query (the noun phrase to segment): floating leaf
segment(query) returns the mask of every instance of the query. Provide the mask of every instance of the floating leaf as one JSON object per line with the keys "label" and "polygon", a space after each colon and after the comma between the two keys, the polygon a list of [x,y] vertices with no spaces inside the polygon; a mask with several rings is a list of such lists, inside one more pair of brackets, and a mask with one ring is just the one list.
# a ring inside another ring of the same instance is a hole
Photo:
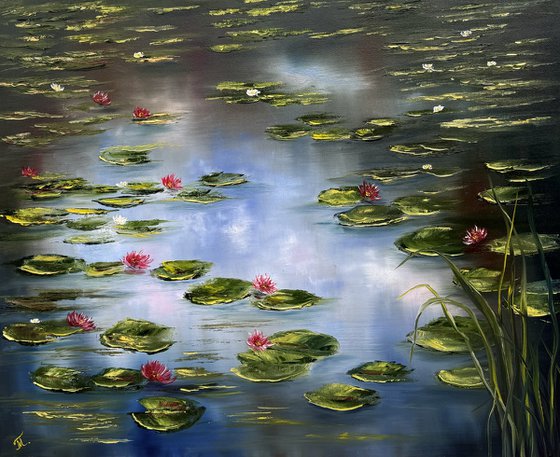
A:
{"label": "floating leaf", "polygon": [[94,201],[101,204],[105,206],[119,208],[127,208],[135,206],[142,204],[145,200],[141,198],[137,198],[126,196],[119,197],[105,198],[99,199]]}
{"label": "floating leaf", "polygon": [[170,328],[158,325],[148,321],[127,318],[127,319],[120,321],[112,327],[100,335],[100,340],[103,345],[110,347],[127,349],[151,354],[163,351],[169,348],[174,342],[169,339],[170,333]]}
{"label": "floating leaf", "polygon": [[315,305],[322,299],[306,291],[302,290],[281,289],[260,299],[253,301],[254,305],[261,309],[276,311],[286,311],[303,308]]}
{"label": "floating leaf", "polygon": [[[487,247],[490,251],[502,254],[506,253],[506,247],[509,246],[513,249],[513,254],[517,256],[520,255],[536,255],[540,251],[535,242],[534,235],[531,233],[521,233],[513,236],[513,237],[509,243],[506,237],[493,240],[487,244]],[[548,234],[538,234],[539,239],[542,246],[543,252],[551,252],[560,249],[560,238],[558,235]]]}
{"label": "floating leaf", "polygon": [[69,213],[64,210],[54,208],[38,207],[33,207],[29,208],[23,208],[12,211],[0,216],[11,222],[22,226],[39,225],[45,225],[60,224],[65,222],[64,216],[65,216]]}
{"label": "floating leaf", "polygon": [[203,185],[215,187],[219,187],[235,185],[241,184],[247,182],[246,178],[244,174],[219,172],[215,172],[210,174],[202,176],[200,180]]}
{"label": "floating leaf", "polygon": [[244,45],[237,43],[227,43],[229,44],[224,44],[214,45],[209,48],[211,51],[219,53],[227,53],[235,51],[239,51],[245,48]]}
{"label": "floating leaf", "polygon": [[124,272],[124,267],[123,263],[119,261],[120,262],[97,262],[86,265],[85,273],[87,276],[94,277],[99,277],[108,276]]}
{"label": "floating leaf", "polygon": [[493,188],[485,190],[479,193],[478,196],[489,203],[496,204],[498,200],[502,204],[512,204],[517,201],[518,203],[527,201],[529,193],[527,187],[520,187],[508,186],[502,187],[498,186]]}
{"label": "floating leaf", "polygon": [[185,297],[193,303],[203,305],[212,305],[230,303],[248,297],[252,289],[252,283],[248,281],[232,278],[214,278],[199,285],[194,286],[185,293]]}
{"label": "floating leaf", "polygon": [[191,427],[201,418],[206,408],[199,406],[196,402],[186,399],[180,399],[172,397],[151,397],[138,400],[147,411],[142,413],[131,413],[133,420],[140,426],[149,430],[164,432],[172,432]]}
{"label": "floating leaf", "polygon": [[[416,332],[416,337],[414,340],[414,331],[407,335],[407,339],[417,345],[427,349],[444,352],[468,352],[468,347],[464,339],[451,324],[446,317],[441,317],[431,321],[426,325],[418,328]],[[483,348],[483,341],[473,320],[468,317],[454,316],[454,318],[457,328],[468,337],[470,344],[475,351]],[[488,326],[483,320],[478,322],[485,334],[487,334]]]}
{"label": "floating leaf", "polygon": [[[138,125],[164,125],[174,123],[179,117],[179,116],[166,113],[152,113],[149,118],[137,119],[133,119],[133,122]],[[150,62],[155,63],[165,61],[170,61],[175,60],[176,56],[164,56],[166,57],[142,59],[145,62]],[[139,59],[134,59],[135,63],[139,61]]]}
{"label": "floating leaf", "polygon": [[411,233],[401,236],[395,243],[398,249],[411,254],[429,256],[437,256],[439,253],[451,256],[458,256],[463,254],[465,246],[462,242],[463,233],[457,228],[449,226],[428,226]]}
{"label": "floating leaf", "polygon": [[290,380],[300,376],[308,372],[309,368],[309,364],[286,363],[275,364],[271,363],[250,363],[246,364],[242,364],[238,367],[231,368],[231,371],[238,376],[253,382],[280,382]]}
{"label": "floating leaf", "polygon": [[484,388],[484,384],[478,372],[477,368],[473,367],[465,367],[461,368],[457,368],[449,370],[440,370],[437,374],[437,378],[444,383],[457,387],[471,389]]}
{"label": "floating leaf", "polygon": [[73,229],[77,230],[88,231],[95,230],[107,224],[109,221],[108,219],[100,217],[85,217],[85,218],[69,221],[66,223],[67,227]]}
{"label": "floating leaf", "polygon": [[211,262],[207,262],[196,260],[177,260],[173,261],[166,261],[162,262],[161,266],[153,270],[153,274],[160,279],[174,281],[195,279],[207,273],[213,264]]}
{"label": "floating leaf", "polygon": [[111,388],[139,387],[144,382],[144,378],[139,370],[120,368],[107,368],[97,375],[91,377],[94,384],[100,387]]}
{"label": "floating leaf", "polygon": [[311,135],[312,139],[319,141],[331,141],[348,140],[352,138],[352,131],[342,128],[334,128],[328,130],[314,131]]}
{"label": "floating leaf", "polygon": [[406,366],[396,362],[378,361],[373,362],[367,362],[347,372],[351,376],[356,379],[365,382],[376,382],[381,383],[405,381],[408,381],[408,375],[412,370],[407,369]]}
{"label": "floating leaf", "polygon": [[336,115],[328,113],[308,113],[310,114],[302,115],[296,119],[310,126],[318,126],[335,124],[341,122],[341,116]]}
{"label": "floating leaf", "polygon": [[442,197],[437,197],[418,195],[413,195],[411,196],[406,196],[395,199],[392,204],[400,209],[401,211],[410,216],[420,216],[437,214],[442,210],[452,209],[457,203],[456,201],[440,198]]}
{"label": "floating leaf", "polygon": [[32,382],[39,387],[48,390],[60,391],[72,393],[82,391],[91,388],[91,383],[90,378],[85,375],[80,371],[64,367],[47,366],[39,368],[31,374]]}
{"label": "floating leaf", "polygon": [[149,152],[161,146],[157,144],[143,144],[145,145],[129,146],[115,146],[103,149],[100,152],[99,158],[103,161],[111,164],[124,166],[140,164],[149,162],[150,160],[148,156]]}
{"label": "floating leaf", "polygon": [[53,254],[41,254],[22,259],[22,263],[18,270],[31,274],[46,276],[68,273],[73,273],[81,271],[85,268],[85,260],[66,256]]}
{"label": "floating leaf", "polygon": [[286,331],[278,332],[270,336],[270,340],[274,345],[273,349],[276,351],[288,352],[294,354],[301,354],[313,358],[325,357],[335,354],[339,348],[339,344],[336,338],[326,334],[318,333],[304,329]]}
{"label": "floating leaf", "polygon": [[164,189],[160,186],[158,182],[129,182],[124,189],[128,193],[136,195],[147,195],[162,192]]}
{"label": "floating leaf", "polygon": [[366,124],[384,128],[389,128],[398,126],[398,122],[396,119],[388,118],[374,118],[370,119],[365,122]]}
{"label": "floating leaf", "polygon": [[159,227],[159,224],[168,221],[157,219],[152,219],[150,220],[144,220],[126,221],[125,223],[116,225],[114,229],[118,234],[131,236],[138,237],[142,237],[152,235],[160,232],[163,230]]}
{"label": "floating leaf", "polygon": [[[550,316],[549,297],[549,293],[547,281],[543,280],[529,283],[525,286],[524,295],[526,300],[524,304],[521,303],[522,295],[517,295],[512,307],[515,312],[530,317],[541,317]],[[552,280],[552,299],[555,311],[560,313],[560,280]]]}
{"label": "floating leaf", "polygon": [[[460,269],[462,276],[471,284],[473,288],[482,293],[491,292],[495,292],[499,290],[500,279],[502,272],[498,270],[493,270],[480,267],[475,268],[470,268]],[[509,285],[509,281],[505,278],[502,285],[502,289],[507,289]],[[456,278],[452,281],[457,284]]]}
{"label": "floating leaf", "polygon": [[341,225],[350,226],[373,227],[390,225],[391,224],[396,224],[406,220],[407,216],[397,207],[380,205],[371,205],[361,205],[344,212],[339,213],[336,215]]}
{"label": "floating leaf", "polygon": [[454,147],[453,143],[449,142],[441,141],[441,142],[410,144],[403,144],[393,145],[390,147],[390,151],[402,154],[418,156],[424,156],[437,154],[454,152]]}
{"label": "floating leaf", "polygon": [[187,202],[207,204],[217,202],[225,199],[226,197],[218,192],[214,192],[210,189],[198,188],[191,188],[187,189],[184,189],[176,195],[175,199],[180,200]]}
{"label": "floating leaf", "polygon": [[266,133],[272,138],[276,140],[290,140],[300,138],[307,135],[311,130],[309,127],[303,126],[300,124],[283,124],[281,125],[274,125],[266,128]]}
{"label": "floating leaf", "polygon": [[111,243],[116,240],[110,235],[106,234],[97,234],[95,235],[80,235],[71,237],[64,239],[63,243],[72,244],[77,244],[94,245]]}
{"label": "floating leaf", "polygon": [[66,211],[71,214],[84,215],[103,215],[115,210],[109,210],[98,208],[65,208],[65,212]]}
{"label": "floating leaf", "polygon": [[348,187],[331,188],[320,192],[318,196],[318,202],[324,204],[335,206],[348,206],[356,204],[360,202],[362,198],[358,190],[357,186],[346,186]]}
{"label": "floating leaf", "polygon": [[490,162],[486,162],[485,165],[488,169],[495,171],[499,173],[507,173],[516,171],[520,171],[524,172],[531,173],[551,168],[550,164],[535,163],[529,162],[525,160],[519,159],[512,159],[510,160],[506,160]]}
{"label": "floating leaf", "polygon": [[348,411],[358,409],[364,406],[377,404],[380,398],[376,391],[343,384],[333,383],[335,384],[325,384],[315,391],[307,392],[304,395],[309,402],[317,406],[328,409],[338,411]]}
{"label": "floating leaf", "polygon": [[201,367],[187,367],[183,368],[176,368],[174,371],[177,376],[183,378],[192,378],[205,377],[203,378],[212,377],[218,377],[223,375],[221,373],[211,372]]}
{"label": "floating leaf", "polygon": [[36,324],[32,323],[17,323],[8,325],[4,328],[2,333],[4,338],[10,341],[14,341],[23,344],[34,345],[47,343],[53,341],[58,337],[63,337],[82,332],[82,328],[70,326],[64,319],[60,321],[44,321]]}

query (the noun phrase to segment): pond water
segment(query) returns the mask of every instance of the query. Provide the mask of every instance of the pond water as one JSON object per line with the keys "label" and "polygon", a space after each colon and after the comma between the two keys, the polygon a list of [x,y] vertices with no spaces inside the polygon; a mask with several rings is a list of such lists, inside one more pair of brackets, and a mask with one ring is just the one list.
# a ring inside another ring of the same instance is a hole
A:
{"label": "pond water", "polygon": [[[191,186],[204,174],[220,171],[246,174],[248,183],[219,189],[228,199],[206,205],[169,199],[171,192],[149,195],[145,204],[113,212],[132,220],[163,219],[162,232],[146,237],[115,235],[113,243],[90,245],[63,243],[70,236],[88,234],[59,225],[22,227],[3,221],[1,245],[4,261],[0,268],[2,297],[30,296],[47,289],[81,289],[95,294],[57,302],[57,309],[39,312],[4,303],[1,309],[1,324],[65,318],[69,310],[81,311],[94,319],[98,330],[65,337],[44,345],[26,346],[2,338],[2,455],[14,455],[14,439],[23,432],[21,455],[186,456],[487,456],[486,421],[491,402],[483,390],[462,390],[438,382],[435,372],[470,363],[468,355],[416,350],[412,359],[406,336],[412,329],[419,306],[429,295],[419,290],[399,299],[401,293],[417,284],[429,284],[444,294],[460,294],[442,260],[419,256],[400,266],[407,256],[393,245],[400,236],[428,225],[457,224],[462,232],[476,224],[488,228],[491,239],[505,235],[497,206],[479,200],[476,194],[494,184],[509,185],[503,175],[486,170],[484,162],[522,158],[549,165],[546,177],[531,184],[547,198],[535,211],[540,233],[559,233],[560,217],[553,209],[558,190],[558,13],[553,1],[462,2],[248,1],[136,1],[48,2],[24,0],[6,2],[0,7],[2,120],[1,206],[5,211],[34,206],[61,208],[102,207],[91,200],[109,196],[69,192],[56,199],[33,201],[20,189],[31,180],[20,175],[22,166],[84,179],[98,185],[159,180],[172,172]],[[340,226],[335,214],[355,206],[337,207],[318,204],[317,195],[324,189],[361,184],[363,170],[413,168],[417,175],[388,183],[366,178],[379,186],[383,204],[426,191],[442,191],[454,204],[432,216],[413,216],[399,224],[376,227]],[[287,382],[255,383],[236,376],[229,370],[239,365],[236,355],[247,350],[247,334],[257,328],[267,334],[302,328],[334,336],[341,346],[335,355],[316,361],[307,374]],[[165,260],[198,259],[214,263],[207,275],[191,281],[162,281],[146,272],[94,278],[78,273],[45,277],[21,274],[15,261],[35,254],[61,254],[91,262],[118,261],[128,252],[141,250],[153,257],[153,268]],[[74,394],[44,390],[31,383],[30,373],[47,364],[72,368],[94,375],[109,367],[138,368],[149,360],[159,360],[170,368],[201,367],[223,375],[209,380],[180,378],[168,385],[152,383],[139,390],[94,389]],[[313,307],[283,312],[260,310],[247,299],[216,306],[199,306],[182,297],[187,289],[216,276],[250,280],[266,272],[280,288],[305,290],[325,299]],[[296,117],[315,112],[327,112],[343,117],[338,127],[356,129],[372,118],[395,118],[398,126],[378,141],[318,141],[309,136],[281,142],[265,132],[272,125],[297,124]],[[139,427],[129,413],[143,411],[138,399],[161,395],[192,399],[207,409],[193,427],[173,433],[160,433]],[[99,334],[128,317],[172,327],[174,344],[166,351],[152,355],[101,346]],[[327,383],[345,383],[378,391],[380,403],[348,413],[311,406],[303,395]],[[363,363],[376,360],[397,361],[414,369],[407,382],[375,384],[354,380],[345,372]],[[115,166],[98,159],[101,150],[110,146],[156,144],[147,164]],[[283,83],[280,89],[264,88],[252,103],[225,103],[215,86],[225,81]],[[321,104],[276,106],[265,101],[266,94],[318,93],[326,99]],[[392,152],[391,145],[443,142],[453,151],[419,156]],[[114,119],[88,127],[104,130],[94,135],[56,134],[77,125],[67,121],[110,114]],[[134,106],[178,116],[166,125],[146,125],[130,119]],[[500,256],[476,249],[457,261],[462,266],[499,266]],[[262,39],[232,37],[232,32],[261,29],[299,33]],[[63,117],[10,120],[8,114],[30,111]],[[110,91],[111,106],[95,106],[90,97],[97,90]],[[209,382],[229,388],[186,393],[178,389]],[[45,144],[15,144],[12,136],[26,131]],[[446,122],[477,117],[478,127],[454,128]],[[212,46],[239,43],[241,48],[228,53],[214,52]],[[215,24],[233,19],[255,21],[227,28]],[[422,324],[442,313],[436,307],[426,312]],[[440,177],[425,172],[453,169],[452,176]],[[64,91],[54,92],[49,83],[63,84]],[[428,110],[421,116],[405,116],[405,112]],[[554,273],[559,256],[549,258]]]}

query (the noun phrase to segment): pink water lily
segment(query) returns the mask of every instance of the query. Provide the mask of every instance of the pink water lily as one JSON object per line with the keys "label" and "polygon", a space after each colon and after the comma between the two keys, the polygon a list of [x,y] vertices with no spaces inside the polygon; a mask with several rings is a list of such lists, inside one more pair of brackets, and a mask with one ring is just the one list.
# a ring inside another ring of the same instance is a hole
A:
{"label": "pink water lily", "polygon": [[122,259],[122,263],[129,268],[135,270],[143,270],[149,268],[149,267],[153,260],[150,255],[142,253],[144,251],[129,251]]}
{"label": "pink water lily", "polygon": [[96,329],[95,323],[94,323],[93,319],[81,313],[75,312],[77,311],[73,311],[67,314],[66,320],[69,325],[73,327],[79,327],[85,331],[91,331]]}
{"label": "pink water lily", "polygon": [[175,174],[170,174],[161,178],[162,185],[168,189],[173,190],[177,190],[182,189],[182,182],[181,178],[176,177]]}
{"label": "pink water lily", "polygon": [[358,190],[363,200],[376,201],[381,200],[380,191],[377,185],[369,183],[364,180],[362,184],[358,186]]}
{"label": "pink water lily", "polygon": [[145,363],[141,367],[141,372],[144,377],[148,380],[154,382],[158,382],[164,384],[168,384],[174,382],[176,378],[173,375],[172,371],[167,368],[164,364],[156,360]]}
{"label": "pink water lily", "polygon": [[25,177],[35,177],[39,175],[39,174],[38,170],[28,166],[26,166],[21,168],[21,175]]}
{"label": "pink water lily", "polygon": [[275,284],[268,274],[261,275],[257,275],[252,283],[253,288],[262,293],[269,294],[276,292],[277,288]]}
{"label": "pink water lily", "polygon": [[487,237],[488,233],[486,228],[480,227],[475,226],[467,230],[465,235],[462,240],[465,245],[472,246],[477,245],[483,242]]}
{"label": "pink water lily", "polygon": [[274,345],[262,332],[255,329],[253,332],[249,333],[249,336],[246,342],[251,349],[255,351],[263,351]]}
{"label": "pink water lily", "polygon": [[103,91],[98,91],[93,94],[92,99],[96,104],[103,106],[108,106],[111,104],[111,100],[108,93]]}
{"label": "pink water lily", "polygon": [[148,118],[152,115],[150,111],[147,108],[139,107],[138,106],[134,109],[133,114],[133,120],[143,120]]}

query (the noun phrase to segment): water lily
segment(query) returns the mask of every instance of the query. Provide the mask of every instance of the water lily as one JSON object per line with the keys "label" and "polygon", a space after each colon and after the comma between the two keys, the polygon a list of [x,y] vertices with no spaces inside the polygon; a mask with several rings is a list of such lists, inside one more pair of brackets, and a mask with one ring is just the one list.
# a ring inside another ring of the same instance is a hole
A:
{"label": "water lily", "polygon": [[55,91],[56,92],[61,92],[65,90],[65,87],[57,83],[51,83],[50,85],[51,89]]}
{"label": "water lily", "polygon": [[161,178],[162,185],[166,188],[170,190],[178,190],[182,188],[182,182],[181,178],[176,177],[175,174],[170,174]]}
{"label": "water lily", "polygon": [[92,99],[96,104],[103,106],[108,106],[111,104],[111,100],[108,93],[102,91],[98,91],[93,94]]}
{"label": "water lily", "polygon": [[265,294],[269,294],[274,293],[277,289],[276,285],[267,273],[262,275],[257,275],[252,283],[253,288],[260,292]]}
{"label": "water lily", "polygon": [[489,60],[491,61],[487,61],[486,66],[487,64],[487,67],[497,66],[497,62],[493,60]]}
{"label": "water lily", "polygon": [[117,183],[116,182],[116,187],[122,188],[126,188],[128,186],[128,182],[126,181],[121,181]]}
{"label": "water lily", "polygon": [[471,36],[472,35],[472,31],[470,30],[464,30],[460,32],[461,37],[462,37],[466,38]]}
{"label": "water lily", "polygon": [[251,88],[246,90],[246,95],[250,97],[257,97],[261,92],[261,91],[255,88]]}
{"label": "water lily", "polygon": [[153,260],[150,255],[142,253],[144,251],[129,251],[122,259],[122,263],[129,268],[135,270],[143,270],[149,268],[149,267]]}
{"label": "water lily", "polygon": [[124,225],[129,220],[125,217],[120,215],[116,215],[111,219],[113,219],[113,223],[116,225]]}
{"label": "water lily", "polygon": [[484,241],[487,237],[488,233],[486,228],[481,227],[479,228],[476,224],[475,226],[467,230],[465,235],[463,238],[463,242],[465,245],[472,246],[477,245]]}
{"label": "water lily", "polygon": [[433,168],[434,167],[430,164],[423,164],[422,167],[423,170],[432,170]]}
{"label": "water lily", "polygon": [[133,114],[133,120],[141,120],[149,118],[151,116],[151,112],[147,109],[142,107],[137,107],[134,109]]}
{"label": "water lily", "polygon": [[143,377],[149,381],[156,382],[164,384],[168,384],[174,382],[176,378],[173,375],[172,371],[167,368],[164,364],[156,360],[145,363],[141,367],[141,372]]}
{"label": "water lily", "polygon": [[96,327],[93,319],[81,313],[75,311],[71,311],[73,312],[68,313],[66,318],[68,325],[75,327],[79,327],[85,331],[90,331],[95,330]]}
{"label": "water lily", "polygon": [[134,58],[139,59],[143,58],[145,57],[144,53],[140,51],[141,52],[135,52],[133,55]]}
{"label": "water lily", "polygon": [[250,333],[246,341],[247,345],[254,351],[263,351],[274,345],[262,332],[255,329],[254,331]]}
{"label": "water lily", "polygon": [[37,318],[31,318],[29,322],[33,324],[37,324],[41,323],[41,320]]}
{"label": "water lily", "polygon": [[428,72],[433,72],[434,70],[434,65],[431,63],[423,63],[422,66],[423,69]]}
{"label": "water lily", "polygon": [[21,175],[25,177],[35,177],[39,175],[39,174],[38,170],[28,166],[26,166],[21,168]]}
{"label": "water lily", "polygon": [[438,113],[444,110],[444,105],[435,105],[433,108],[433,113]]}
{"label": "water lily", "polygon": [[362,184],[358,186],[358,190],[363,200],[376,201],[381,200],[380,191],[377,185],[369,183],[364,180]]}

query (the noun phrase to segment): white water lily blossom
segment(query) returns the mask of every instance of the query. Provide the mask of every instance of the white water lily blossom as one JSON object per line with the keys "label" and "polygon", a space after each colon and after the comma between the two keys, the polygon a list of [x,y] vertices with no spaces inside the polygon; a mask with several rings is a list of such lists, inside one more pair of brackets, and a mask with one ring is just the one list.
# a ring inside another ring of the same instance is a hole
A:
{"label": "white water lily blossom", "polygon": [[111,219],[113,219],[113,223],[116,225],[124,225],[129,220],[125,217],[120,215],[116,215]]}
{"label": "white water lily blossom", "polygon": [[497,62],[493,60],[489,60],[491,61],[487,61],[486,66],[487,64],[487,67],[497,66]]}
{"label": "white water lily blossom", "polygon": [[41,323],[41,320],[37,318],[32,318],[31,320],[30,318],[30,323],[34,324],[38,324]]}
{"label": "white water lily blossom", "polygon": [[434,67],[433,63],[423,63],[422,66],[422,68],[426,71],[430,72],[434,71]]}
{"label": "white water lily blossom", "polygon": [[259,95],[261,92],[261,91],[255,88],[250,88],[252,89],[247,89],[246,92],[247,96],[251,97],[255,97]]}
{"label": "white water lily blossom", "polygon": [[444,110],[444,105],[435,105],[433,108],[433,113],[438,113]]}
{"label": "white water lily blossom", "polygon": [[140,52],[135,52],[133,55],[134,58],[139,59],[144,58],[145,56],[143,52],[139,51]]}
{"label": "white water lily blossom", "polygon": [[466,38],[471,36],[472,35],[472,31],[470,30],[464,30],[460,32],[461,37],[462,37]]}
{"label": "white water lily blossom", "polygon": [[60,92],[64,91],[65,87],[57,83],[51,83],[50,85],[51,89],[55,91],[56,92]]}
{"label": "white water lily blossom", "polygon": [[423,170],[432,170],[433,168],[434,167],[430,164],[423,164],[422,167]]}
{"label": "white water lily blossom", "polygon": [[128,186],[128,182],[126,181],[123,181],[116,183],[116,187],[120,188],[124,188]]}

